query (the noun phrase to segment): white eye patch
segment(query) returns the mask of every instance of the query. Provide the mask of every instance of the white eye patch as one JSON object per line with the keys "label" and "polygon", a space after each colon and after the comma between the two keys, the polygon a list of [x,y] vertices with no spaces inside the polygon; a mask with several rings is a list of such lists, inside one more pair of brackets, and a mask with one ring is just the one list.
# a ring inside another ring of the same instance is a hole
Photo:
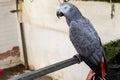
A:
{"label": "white eye patch", "polygon": [[67,9],[67,6],[65,6],[64,9]]}
{"label": "white eye patch", "polygon": [[62,7],[66,10],[69,10],[70,8],[70,6],[66,5]]}
{"label": "white eye patch", "polygon": [[72,8],[69,6],[64,6],[64,10],[71,12],[72,12],[73,8]]}

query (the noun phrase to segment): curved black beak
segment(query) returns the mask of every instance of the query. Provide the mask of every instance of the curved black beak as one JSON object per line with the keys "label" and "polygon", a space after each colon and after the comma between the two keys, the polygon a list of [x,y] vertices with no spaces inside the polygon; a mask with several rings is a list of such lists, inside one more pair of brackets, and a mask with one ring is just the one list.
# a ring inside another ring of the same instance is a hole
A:
{"label": "curved black beak", "polygon": [[58,18],[64,16],[64,15],[61,11],[57,11],[56,15],[57,15]]}

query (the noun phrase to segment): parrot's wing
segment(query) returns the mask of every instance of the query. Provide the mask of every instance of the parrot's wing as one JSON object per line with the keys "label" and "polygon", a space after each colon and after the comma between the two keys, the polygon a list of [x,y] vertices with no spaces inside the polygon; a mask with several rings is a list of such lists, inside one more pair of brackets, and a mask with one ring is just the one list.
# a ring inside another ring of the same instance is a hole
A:
{"label": "parrot's wing", "polygon": [[70,25],[70,38],[75,48],[87,65],[95,72],[99,75],[101,76],[101,69],[100,65],[102,61],[102,56],[104,60],[105,59],[104,52],[104,51],[102,47],[100,39],[97,33],[90,22],[88,21],[90,20],[84,19],[82,20],[76,21],[72,21]]}

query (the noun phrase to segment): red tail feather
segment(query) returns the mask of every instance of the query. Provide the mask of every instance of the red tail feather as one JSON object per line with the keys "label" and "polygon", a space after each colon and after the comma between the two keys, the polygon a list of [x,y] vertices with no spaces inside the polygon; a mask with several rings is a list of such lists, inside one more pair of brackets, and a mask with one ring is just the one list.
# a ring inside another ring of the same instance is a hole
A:
{"label": "red tail feather", "polygon": [[102,61],[100,65],[101,69],[102,78],[104,78],[105,74],[104,63],[104,58],[102,56]]}

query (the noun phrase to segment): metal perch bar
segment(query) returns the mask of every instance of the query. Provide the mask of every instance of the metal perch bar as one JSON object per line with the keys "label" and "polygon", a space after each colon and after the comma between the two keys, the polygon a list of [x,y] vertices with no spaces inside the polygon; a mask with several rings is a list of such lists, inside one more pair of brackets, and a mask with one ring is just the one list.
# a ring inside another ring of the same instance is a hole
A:
{"label": "metal perch bar", "polygon": [[11,80],[32,80],[39,77],[43,76],[50,73],[61,69],[72,65],[78,63],[82,62],[81,61],[80,57],[78,56],[80,55],[75,55],[75,56],[71,58],[57,63],[46,67],[42,68],[38,70],[33,71],[28,73],[25,73],[19,76],[12,78],[14,79],[8,79]]}

